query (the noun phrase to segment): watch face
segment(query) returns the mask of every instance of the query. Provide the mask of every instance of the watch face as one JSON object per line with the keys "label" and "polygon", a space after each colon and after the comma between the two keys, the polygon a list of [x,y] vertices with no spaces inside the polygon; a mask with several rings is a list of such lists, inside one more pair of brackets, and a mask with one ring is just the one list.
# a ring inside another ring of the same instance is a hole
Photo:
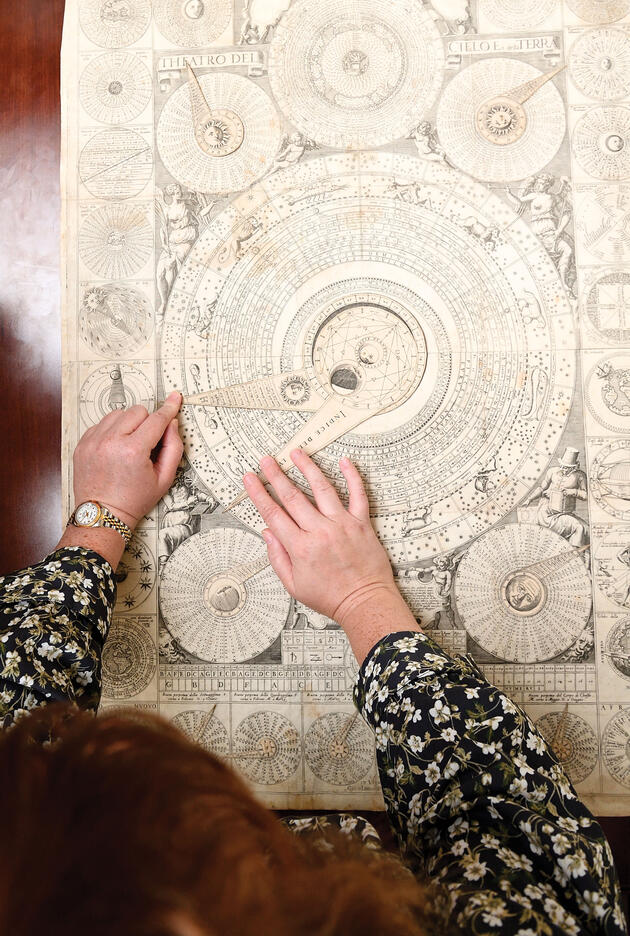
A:
{"label": "watch face", "polygon": [[88,501],[80,505],[77,509],[75,515],[75,521],[78,525],[85,526],[91,526],[98,519],[99,513],[99,507],[96,503]]}

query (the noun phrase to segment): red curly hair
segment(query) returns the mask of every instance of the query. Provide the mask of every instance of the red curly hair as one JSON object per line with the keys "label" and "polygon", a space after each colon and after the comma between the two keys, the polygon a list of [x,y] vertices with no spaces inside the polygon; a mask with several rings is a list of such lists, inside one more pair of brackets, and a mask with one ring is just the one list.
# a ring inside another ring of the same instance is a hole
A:
{"label": "red curly hair", "polygon": [[106,936],[267,936],[369,936],[426,936],[443,931],[430,888],[420,884],[396,862],[386,861],[339,836],[333,848],[324,850],[308,838],[296,837],[253,797],[239,777],[230,768],[158,717],[133,718],[119,713],[96,718],[53,705],[27,716],[0,738],[0,801],[2,808],[0,863],[0,933],[12,936]]}

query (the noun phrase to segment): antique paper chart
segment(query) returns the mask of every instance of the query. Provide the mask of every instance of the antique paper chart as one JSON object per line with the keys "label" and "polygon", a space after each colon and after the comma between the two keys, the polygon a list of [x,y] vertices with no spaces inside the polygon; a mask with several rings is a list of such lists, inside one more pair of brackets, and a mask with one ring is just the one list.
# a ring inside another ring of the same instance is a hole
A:
{"label": "antique paper chart", "polygon": [[337,461],[344,453],[355,461],[368,485],[374,526],[393,563],[399,587],[426,629],[451,653],[471,653],[488,678],[524,706],[550,742],[584,800],[598,815],[626,813],[630,804],[630,31],[629,0],[91,0],[67,0],[63,47],[64,323],[64,506],[71,511],[71,453],[81,433],[110,411],[141,402],[150,409],[174,388],[186,395],[180,419],[186,455],[170,493],[142,522],[117,571],[118,604],[103,658],[104,707],[123,705],[160,713],[237,769],[267,805],[296,808],[381,808],[372,734],[351,705],[356,663],[341,629],[288,596],[267,563],[261,520],[242,491],[242,475],[271,453],[288,469],[291,448],[304,446],[342,491]]}

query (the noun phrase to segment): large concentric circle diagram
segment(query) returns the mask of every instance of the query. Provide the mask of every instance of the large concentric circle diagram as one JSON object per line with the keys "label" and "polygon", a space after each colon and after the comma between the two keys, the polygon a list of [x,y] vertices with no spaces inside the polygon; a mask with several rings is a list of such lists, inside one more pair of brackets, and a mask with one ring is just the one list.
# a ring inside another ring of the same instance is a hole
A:
{"label": "large concentric circle diagram", "polygon": [[141,38],[148,29],[151,19],[151,0],[81,0],[79,8],[80,25],[86,35],[94,44],[106,48],[116,49],[131,45]]}
{"label": "large concentric circle diagram", "polygon": [[198,709],[188,709],[180,712],[172,718],[172,723],[193,742],[205,748],[217,756],[223,758],[229,756],[229,736],[224,724],[214,715],[214,706],[206,710]]}
{"label": "large concentric circle diagram", "polygon": [[82,260],[89,270],[99,276],[109,279],[119,279],[131,276],[139,272],[148,261],[152,253],[153,243],[153,231],[145,205],[118,203],[97,207],[87,215],[81,226],[79,237],[79,252]]}
{"label": "large concentric circle diagram", "polygon": [[237,726],[233,735],[232,756],[234,766],[254,783],[269,786],[285,781],[295,773],[301,758],[301,748],[300,737],[294,724],[284,715],[276,711],[263,710],[254,712],[243,719]]}
{"label": "large concentric circle diagram", "polygon": [[79,159],[79,174],[82,182],[88,192],[95,197],[113,201],[122,198],[129,198],[139,194],[146,186],[153,172],[153,154],[151,144],[140,134],[132,130],[116,127],[111,129],[98,132],[83,147]]}
{"label": "large concentric circle diagram", "polygon": [[310,769],[320,780],[338,786],[350,785],[363,779],[374,765],[374,741],[373,734],[361,717],[358,712],[331,712],[316,719],[306,733],[304,742],[305,758]]}
{"label": "large concentric circle diagram", "polygon": [[586,780],[597,766],[599,755],[599,746],[597,737],[593,729],[583,718],[566,710],[547,712],[537,720],[536,726],[545,737],[572,783],[577,784]]}
{"label": "large concentric circle diagram", "polygon": [[183,47],[201,47],[209,45],[225,31],[231,20],[231,0],[153,0],[153,9],[156,23],[161,33],[171,42]]}
{"label": "large concentric circle diagram", "polygon": [[630,37],[625,30],[615,27],[604,27],[581,34],[570,48],[569,67],[572,80],[581,92],[588,97],[604,101],[616,100],[630,93]]}
{"label": "large concentric circle diagram", "polygon": [[428,9],[413,0],[399,0],[394,4],[381,0],[356,0],[350,5],[341,5],[333,0],[312,3],[308,0],[296,0],[280,21],[271,44],[269,66],[271,88],[279,107],[306,136],[321,144],[337,148],[358,149],[382,145],[408,135],[435,102],[441,86],[444,54],[438,30]]}
{"label": "large concentric circle diagram", "polygon": [[567,6],[579,17],[588,23],[597,24],[607,24],[616,22],[625,16],[630,10],[630,0],[567,0]]}
{"label": "large concentric circle diagram", "polygon": [[108,124],[121,124],[137,118],[149,104],[152,94],[151,76],[147,67],[137,56],[124,52],[111,52],[99,56],[91,60],[81,75],[79,90],[82,106],[93,119]]}
{"label": "large concentric circle diagram", "polygon": [[[337,460],[346,453],[368,481],[375,527],[394,560],[423,559],[461,546],[506,516],[526,495],[548,465],[564,429],[575,380],[575,343],[571,310],[555,267],[524,221],[486,188],[456,172],[413,158],[381,153],[325,157],[274,176],[236,200],[206,228],[185,261],[167,307],[161,350],[163,386],[193,393],[198,389],[232,387],[234,406],[184,406],[182,428],[188,456],[196,472],[225,505],[240,495],[244,470],[256,470],[259,457],[287,446],[319,406],[338,400],[344,418],[360,409],[362,421],[339,439],[334,435],[334,414],[321,429],[334,439],[316,456],[319,463],[343,490]],[[268,396],[241,405],[249,383],[277,377],[277,402]],[[254,530],[262,529],[258,513],[244,500],[233,513]],[[212,328],[204,338],[191,327],[200,308],[212,307]],[[196,382],[191,379],[189,365],[194,362]],[[326,193],[325,202],[311,193]]]}
{"label": "large concentric circle diagram", "polygon": [[595,178],[614,181],[626,179],[630,176],[630,109],[616,105],[605,107],[598,107],[588,111],[579,121],[573,133],[573,148],[576,159],[584,171]]}
{"label": "large concentric circle diagram", "polygon": [[619,784],[630,788],[630,708],[621,708],[607,723],[603,731],[601,746],[604,763],[610,774]]}

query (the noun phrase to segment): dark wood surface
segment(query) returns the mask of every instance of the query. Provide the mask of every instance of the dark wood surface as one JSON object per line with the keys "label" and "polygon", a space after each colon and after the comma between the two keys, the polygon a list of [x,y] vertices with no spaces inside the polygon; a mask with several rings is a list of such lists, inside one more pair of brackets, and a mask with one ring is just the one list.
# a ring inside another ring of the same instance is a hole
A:
{"label": "dark wood surface", "polygon": [[[61,531],[60,425],[61,415],[59,260],[59,144],[60,137],[59,60],[64,0],[0,0],[0,196],[3,207],[0,230],[0,388],[1,394],[0,453],[0,574],[41,558],[56,543]],[[602,820],[613,847],[624,888],[630,891],[630,818]],[[374,816],[379,827],[383,817]]]}
{"label": "dark wood surface", "polygon": [[0,408],[0,515],[2,526],[0,541],[0,574],[42,557],[55,544],[61,532],[60,447],[61,390],[60,383],[59,256],[59,146],[60,140],[59,57],[64,0],[1,0],[0,11],[0,201],[3,207],[0,225],[0,382],[2,402]]}

